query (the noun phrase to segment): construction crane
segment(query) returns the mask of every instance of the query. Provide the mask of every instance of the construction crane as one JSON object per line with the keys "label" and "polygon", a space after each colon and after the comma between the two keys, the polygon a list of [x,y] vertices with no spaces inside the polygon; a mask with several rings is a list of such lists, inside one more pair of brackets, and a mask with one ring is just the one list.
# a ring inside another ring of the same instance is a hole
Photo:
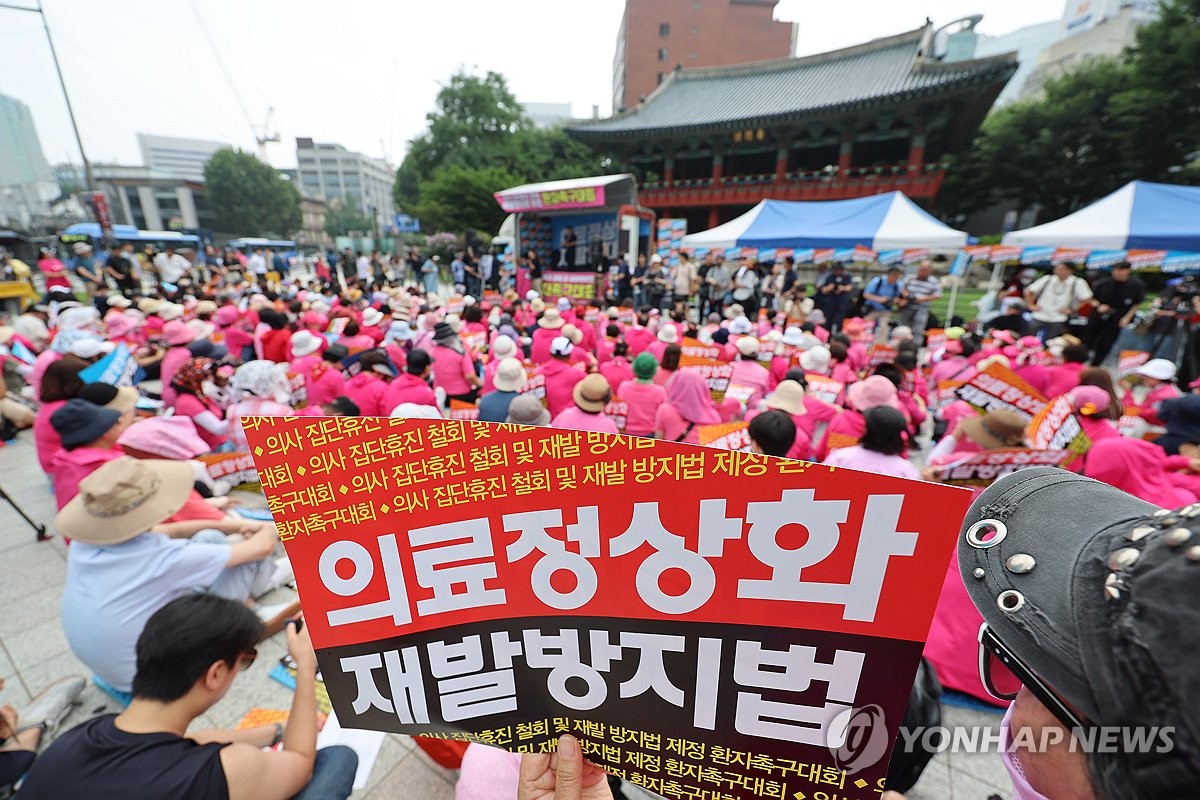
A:
{"label": "construction crane", "polygon": [[265,121],[260,128],[252,125],[253,130],[258,147],[258,153],[259,159],[265,163],[269,163],[266,145],[270,143],[277,143],[281,141],[280,134],[276,131],[271,130],[271,125],[274,108],[269,106]]}

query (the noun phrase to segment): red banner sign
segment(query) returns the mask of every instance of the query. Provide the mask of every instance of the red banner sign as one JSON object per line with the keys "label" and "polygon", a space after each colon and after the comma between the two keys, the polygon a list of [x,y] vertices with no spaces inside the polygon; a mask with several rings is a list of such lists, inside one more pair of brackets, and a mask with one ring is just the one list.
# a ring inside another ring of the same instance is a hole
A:
{"label": "red banner sign", "polygon": [[1026,438],[1032,448],[1042,450],[1067,450],[1073,456],[1060,465],[1065,467],[1070,465],[1077,457],[1087,452],[1093,443],[1083,431],[1078,419],[1075,417],[1070,399],[1064,394],[1045,404],[1045,408],[1034,417],[1026,430]]}
{"label": "red banner sign", "polygon": [[730,450],[749,451],[751,442],[748,431],[748,423],[743,421],[737,421],[728,423],[700,426],[697,430],[699,444],[716,449]]}
{"label": "red banner sign", "polygon": [[477,420],[479,415],[479,409],[476,404],[450,398],[449,403],[449,418],[455,420]]}
{"label": "red banner sign", "polygon": [[1023,416],[1027,423],[1045,407],[1047,401],[1044,396],[1009,369],[999,364],[992,364],[974,376],[957,390],[956,395],[971,405],[981,413],[997,410],[1011,410]]}
{"label": "red banner sign", "polygon": [[962,460],[938,468],[938,479],[943,483],[962,486],[985,486],[1005,475],[1028,466],[1062,466],[1076,457],[1074,453],[1064,450],[1039,450],[1020,448],[1008,448],[980,452]]}
{"label": "red banner sign", "polygon": [[546,751],[563,731],[578,736],[587,757],[609,772],[652,790],[682,797],[812,797],[836,784],[839,799],[874,800],[882,790],[890,746],[865,759],[847,735],[864,715],[877,725],[865,735],[889,745],[894,741],[969,493],[936,484],[845,471],[797,461],[622,436],[482,423],[398,419],[262,417],[245,420],[271,510],[291,559],[322,674],[338,719],[348,727],[484,742],[516,751]]}
{"label": "red banner sign", "polygon": [[824,402],[834,405],[838,404],[844,389],[844,384],[829,377],[820,374],[806,373],[805,379],[808,386],[808,392]]}
{"label": "red banner sign", "polygon": [[1125,378],[1135,373],[1139,368],[1150,360],[1151,354],[1143,351],[1129,350],[1123,350],[1119,352],[1118,373],[1119,378]]}
{"label": "red banner sign", "polygon": [[694,358],[682,356],[680,362],[680,369],[691,369],[700,372],[708,384],[714,403],[719,404],[723,401],[732,376],[733,368],[731,363],[707,359]]}

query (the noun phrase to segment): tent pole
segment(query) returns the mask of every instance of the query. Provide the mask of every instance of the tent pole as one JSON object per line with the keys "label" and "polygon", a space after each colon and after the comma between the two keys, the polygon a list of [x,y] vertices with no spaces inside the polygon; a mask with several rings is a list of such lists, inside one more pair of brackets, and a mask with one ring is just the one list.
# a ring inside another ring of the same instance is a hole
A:
{"label": "tent pole", "polygon": [[943,321],[943,328],[950,327],[954,314],[959,284],[965,275],[960,277],[952,284],[946,317]]}

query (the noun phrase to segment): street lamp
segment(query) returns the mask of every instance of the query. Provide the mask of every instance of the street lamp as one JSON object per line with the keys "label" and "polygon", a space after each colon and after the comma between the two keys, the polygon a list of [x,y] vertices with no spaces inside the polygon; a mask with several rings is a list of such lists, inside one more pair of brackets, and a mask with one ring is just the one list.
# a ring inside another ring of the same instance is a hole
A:
{"label": "street lamp", "polygon": [[75,115],[72,107],[60,64],[43,8],[39,0],[35,0],[36,6],[32,8],[26,6],[16,5],[0,1],[0,8],[35,13],[41,17],[52,57],[63,94],[74,134],[80,154],[84,170],[85,187],[90,194],[94,187],[91,166],[84,149]]}

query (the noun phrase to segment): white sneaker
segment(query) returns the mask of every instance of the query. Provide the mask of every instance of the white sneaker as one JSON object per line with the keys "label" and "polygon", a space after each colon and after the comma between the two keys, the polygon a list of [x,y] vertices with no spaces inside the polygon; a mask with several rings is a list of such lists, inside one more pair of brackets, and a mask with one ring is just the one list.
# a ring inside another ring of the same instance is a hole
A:
{"label": "white sneaker", "polygon": [[296,616],[301,611],[301,605],[298,598],[292,601],[256,606],[255,611],[264,627],[263,639],[270,637],[281,630],[288,620]]}

